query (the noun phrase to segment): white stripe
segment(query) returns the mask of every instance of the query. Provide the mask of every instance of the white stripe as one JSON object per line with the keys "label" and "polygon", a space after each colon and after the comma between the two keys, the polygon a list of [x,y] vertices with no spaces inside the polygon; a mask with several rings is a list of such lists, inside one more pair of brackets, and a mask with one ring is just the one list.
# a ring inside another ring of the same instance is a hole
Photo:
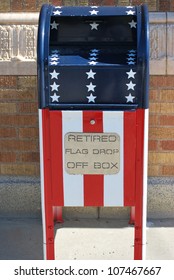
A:
{"label": "white stripe", "polygon": [[42,212],[42,219],[43,237],[43,247],[44,259],[47,259],[46,252],[46,232],[45,215],[45,201],[44,184],[44,167],[43,150],[43,137],[42,120],[42,111],[43,110],[39,109],[39,136],[40,154],[40,169],[41,187],[41,194]]}
{"label": "white stripe", "polygon": [[120,170],[117,174],[111,175],[104,175],[104,206],[124,206],[124,201],[123,196],[124,198],[123,173],[124,175],[123,168],[123,160],[124,150],[123,152],[124,135],[123,128],[124,124],[123,119],[124,113],[122,112],[103,112],[103,128],[104,132],[110,132],[119,134],[120,138]]}
{"label": "white stripe", "polygon": [[62,134],[63,140],[62,138],[63,158],[63,172],[64,192],[64,205],[67,206],[84,206],[84,196],[83,179],[83,175],[72,175],[68,174],[65,170],[64,145],[64,137],[66,133],[71,132],[82,132],[83,126],[83,122],[82,111],[62,111]]}
{"label": "white stripe", "polygon": [[149,110],[147,109],[145,109],[144,126],[144,158],[143,175],[143,230],[142,235],[143,233],[143,237],[142,244],[143,242],[142,253],[142,259],[146,259],[146,230],[147,212],[147,179],[148,161],[148,126]]}

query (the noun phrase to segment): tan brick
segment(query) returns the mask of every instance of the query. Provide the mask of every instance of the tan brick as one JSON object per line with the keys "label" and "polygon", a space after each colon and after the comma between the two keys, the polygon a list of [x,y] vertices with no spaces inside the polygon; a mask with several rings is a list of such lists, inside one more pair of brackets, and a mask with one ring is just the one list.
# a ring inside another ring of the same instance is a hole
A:
{"label": "tan brick", "polygon": [[174,0],[171,0],[170,7],[170,11],[174,11]]}
{"label": "tan brick", "polygon": [[117,3],[116,2],[115,0],[104,0],[103,2],[102,0],[102,5],[105,6],[105,5],[108,6],[113,6]]}
{"label": "tan brick", "polygon": [[0,152],[0,162],[15,162],[16,160],[16,154],[13,152]]}
{"label": "tan brick", "polygon": [[174,81],[174,75],[167,75],[169,76],[165,76],[166,80],[166,85],[162,85],[168,87],[172,87],[173,89]]}
{"label": "tan brick", "polygon": [[56,6],[63,6],[63,0],[50,0],[49,3]]}
{"label": "tan brick", "polygon": [[0,140],[0,150],[3,151],[38,151],[38,145],[37,141],[27,140],[9,139],[5,139],[7,140]]}
{"label": "tan brick", "polygon": [[[152,76],[151,74],[150,79],[150,87],[151,89],[154,88],[156,89],[160,87],[162,85],[160,84],[164,84],[164,78],[166,77],[162,76]],[[160,81],[162,80],[162,83]]]}
{"label": "tan brick", "polygon": [[25,88],[36,88],[37,84],[36,83],[36,76],[18,76],[18,82],[17,84],[18,88],[24,89]]}
{"label": "tan brick", "polygon": [[174,127],[150,127],[149,132],[149,138],[152,139],[173,139],[174,137]]}
{"label": "tan brick", "polygon": [[160,117],[159,115],[159,121],[160,125],[174,126],[174,115],[167,115],[169,116],[165,115],[161,115]]}
{"label": "tan brick", "polygon": [[36,115],[32,116],[34,115],[2,115],[0,116],[1,122],[1,124],[8,126],[6,127],[17,126],[31,126],[33,127],[38,125],[38,116]]}
{"label": "tan brick", "polygon": [[166,114],[174,113],[174,103],[161,103],[161,108],[160,112],[163,114],[167,113]]}
{"label": "tan brick", "polygon": [[11,137],[9,138],[16,137],[17,136],[16,129],[14,128],[9,128],[3,127],[5,128],[0,127],[0,137],[3,138],[7,138]]}
{"label": "tan brick", "polygon": [[15,76],[0,76],[0,87],[3,88],[13,88],[17,86],[17,77]]}
{"label": "tan brick", "polygon": [[74,0],[65,0],[64,2],[64,6],[75,6],[76,5],[76,1]]}
{"label": "tan brick", "polygon": [[1,89],[0,92],[0,100],[7,101],[11,100],[13,101],[17,101],[21,102],[26,101],[33,101],[37,98],[35,98],[36,94],[35,95],[35,90],[31,89],[19,89],[21,90],[13,89]]}
{"label": "tan brick", "polygon": [[174,140],[169,140],[167,141],[160,141],[159,146],[161,150],[171,150],[172,151],[173,150],[174,152]]}
{"label": "tan brick", "polygon": [[160,170],[159,165],[153,165],[149,164],[148,169],[148,176],[159,176],[160,174]]}
{"label": "tan brick", "polygon": [[156,89],[159,88],[173,88],[174,82],[174,76],[170,75],[171,76],[150,76],[150,87],[151,89],[156,88]]}
{"label": "tan brick", "polygon": [[28,127],[24,128],[19,128],[19,137],[22,138],[38,138],[39,136],[39,132],[38,128]]}
{"label": "tan brick", "polygon": [[174,176],[174,165],[172,166],[163,166],[162,169],[162,175],[165,176]]}
{"label": "tan brick", "polygon": [[174,89],[169,89],[171,90],[160,90],[160,100],[166,102],[174,102]]}
{"label": "tan brick", "polygon": [[18,104],[18,112],[21,113],[38,113],[38,106],[36,102],[35,103],[31,103],[27,102],[29,103],[22,103]]}
{"label": "tan brick", "polygon": [[161,103],[150,103],[149,108],[149,112],[151,113],[155,113],[159,114],[161,111]]}
{"label": "tan brick", "polygon": [[78,0],[76,5],[81,6],[88,6],[88,0]]}
{"label": "tan brick", "polygon": [[159,152],[157,153],[153,152],[149,152],[149,164],[153,164],[156,165],[160,164],[173,165],[174,161],[174,151],[173,153],[169,152]]}
{"label": "tan brick", "polygon": [[10,114],[8,113],[13,114],[17,112],[17,107],[15,103],[7,103],[3,102],[5,103],[0,103],[0,113],[3,114]]}
{"label": "tan brick", "polygon": [[129,0],[118,0],[118,5],[123,6],[128,6],[129,4]]}
{"label": "tan brick", "polygon": [[155,113],[160,114],[160,113],[164,114],[167,113],[165,114],[173,113],[174,111],[174,103],[150,103],[149,109],[150,113]]}
{"label": "tan brick", "polygon": [[158,141],[154,140],[149,140],[148,144],[148,148],[151,152],[151,149],[153,151],[157,151],[158,147]]}
{"label": "tan brick", "polygon": [[159,11],[164,11],[162,12],[166,11],[169,11],[170,9],[170,0],[160,0],[159,3]]}
{"label": "tan brick", "polygon": [[9,12],[10,10],[10,0],[1,0],[0,5],[0,12]]}
{"label": "tan brick", "polygon": [[18,12],[23,10],[23,1],[19,0],[11,0],[11,11],[14,12]]}
{"label": "tan brick", "polygon": [[149,119],[149,124],[150,126],[154,126],[159,125],[159,116],[154,114],[151,114],[150,112]]}
{"label": "tan brick", "polygon": [[36,0],[24,0],[23,3],[24,11],[29,12],[37,11],[36,10]]}
{"label": "tan brick", "polygon": [[33,164],[26,164],[22,163],[24,164],[2,164],[0,165],[1,175],[26,175],[30,176],[37,175],[36,172],[36,166]]}
{"label": "tan brick", "polygon": [[40,159],[39,152],[31,152],[27,153],[23,153],[19,155],[19,161],[22,162],[39,162]]}
{"label": "tan brick", "polygon": [[150,102],[154,102],[154,101],[158,102],[159,100],[160,95],[158,90],[154,89],[153,90],[151,89],[149,93],[149,98]]}

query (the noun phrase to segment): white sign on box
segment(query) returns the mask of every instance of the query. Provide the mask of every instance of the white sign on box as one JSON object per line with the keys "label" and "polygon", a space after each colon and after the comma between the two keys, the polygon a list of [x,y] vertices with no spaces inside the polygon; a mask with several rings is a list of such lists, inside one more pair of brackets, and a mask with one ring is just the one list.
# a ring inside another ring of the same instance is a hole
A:
{"label": "white sign on box", "polygon": [[70,132],[65,135],[64,141],[65,165],[65,169],[68,174],[101,174],[110,175],[118,173],[120,169],[120,136],[116,133],[86,133]]}

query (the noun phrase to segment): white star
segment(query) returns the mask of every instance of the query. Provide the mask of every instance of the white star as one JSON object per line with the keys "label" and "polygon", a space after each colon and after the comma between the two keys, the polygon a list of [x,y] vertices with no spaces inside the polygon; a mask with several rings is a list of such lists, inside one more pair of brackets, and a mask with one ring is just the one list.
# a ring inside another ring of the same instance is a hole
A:
{"label": "white star", "polygon": [[94,53],[98,53],[100,51],[97,49],[92,49],[91,52]]}
{"label": "white star", "polygon": [[57,26],[60,24],[57,24],[54,20],[54,22],[49,25],[51,25],[51,29],[57,29]]}
{"label": "white star", "polygon": [[91,82],[90,84],[85,86],[88,88],[88,92],[91,91],[93,91],[94,93],[96,85],[93,85]]}
{"label": "white star", "polygon": [[95,65],[99,62],[94,61],[90,61],[89,63],[88,61],[89,65]]}
{"label": "white star", "polygon": [[55,70],[51,73],[50,71],[51,79],[55,79],[53,78],[58,79],[58,75],[61,73],[57,73]]}
{"label": "white star", "polygon": [[95,22],[94,22],[90,24],[91,28],[91,30],[96,29],[94,30],[98,30],[98,26],[100,25]]}
{"label": "white star", "polygon": [[128,96],[125,96],[127,100],[127,104],[129,102],[133,103],[133,100],[135,97],[131,95],[131,94],[130,92]]}
{"label": "white star", "polygon": [[52,13],[55,15],[61,15],[62,11],[59,11],[57,10]]}
{"label": "white star", "polygon": [[134,61],[135,59],[135,57],[130,57],[126,59],[129,61]]}
{"label": "white star", "polygon": [[54,81],[53,85],[51,85],[49,86],[53,88],[50,90],[55,91],[53,90],[58,91],[58,87],[61,85],[57,85]]}
{"label": "white star", "polygon": [[88,54],[91,56],[95,56],[95,57],[99,54],[97,53],[92,53]]}
{"label": "white star", "polygon": [[134,90],[134,88],[136,85],[137,84],[133,84],[131,80],[129,84],[126,84],[128,88],[127,90],[132,90],[130,89]]}
{"label": "white star", "polygon": [[56,102],[54,101],[59,102],[59,100],[57,100],[61,97],[59,96],[57,96],[55,92],[53,96],[49,96],[52,98],[52,102]]}
{"label": "white star", "polygon": [[132,21],[127,24],[129,24],[131,28],[136,28],[137,22],[136,23],[133,19]]}
{"label": "white star", "polygon": [[95,61],[99,58],[94,57],[90,57],[89,60],[93,60]]}
{"label": "white star", "polygon": [[127,64],[130,65],[135,65],[135,62],[131,61],[128,61]]}
{"label": "white star", "polygon": [[126,54],[130,57],[135,57],[137,55],[134,53],[133,53]]}
{"label": "white star", "polygon": [[85,73],[89,76],[88,77],[87,79],[91,78],[94,79],[94,77],[96,74],[96,72],[93,72],[91,68],[89,72],[87,72]]}
{"label": "white star", "polygon": [[59,54],[51,54],[51,57],[59,57]]}
{"label": "white star", "polygon": [[135,11],[129,10],[130,11],[126,11],[127,15],[134,15],[135,13]]}
{"label": "white star", "polygon": [[88,103],[92,102],[95,103],[96,96],[93,96],[92,92],[90,95],[91,96],[86,96],[88,99]]}
{"label": "white star", "polygon": [[52,65],[58,65],[59,62],[54,61],[49,63]]}
{"label": "white star", "polygon": [[132,49],[133,50],[129,50],[130,53],[136,53],[136,50]]}
{"label": "white star", "polygon": [[135,78],[135,76],[136,72],[133,72],[132,68],[129,72],[126,72],[128,76],[128,80],[130,78]]}
{"label": "white star", "polygon": [[92,15],[97,15],[99,11],[93,10],[88,12]]}
{"label": "white star", "polygon": [[61,58],[57,57],[51,57],[51,59],[50,57],[51,61],[57,61]]}

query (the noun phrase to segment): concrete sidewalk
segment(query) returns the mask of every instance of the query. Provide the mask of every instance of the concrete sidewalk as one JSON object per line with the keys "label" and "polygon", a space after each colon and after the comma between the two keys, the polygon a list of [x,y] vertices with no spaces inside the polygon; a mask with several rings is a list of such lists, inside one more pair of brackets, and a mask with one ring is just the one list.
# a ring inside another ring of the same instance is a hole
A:
{"label": "concrete sidewalk", "polygon": [[[127,221],[123,221],[110,219],[77,219],[75,220],[66,220],[63,224],[59,224],[55,228],[55,245],[56,259],[63,259],[67,260],[80,259],[133,259],[133,240],[134,228],[128,225]],[[22,218],[15,219],[5,218],[0,218],[0,238],[1,242],[0,247],[0,260],[27,260],[42,259],[42,227],[40,219]],[[148,222],[147,233],[147,252],[146,259],[156,259],[174,260],[174,220],[155,220]]]}

